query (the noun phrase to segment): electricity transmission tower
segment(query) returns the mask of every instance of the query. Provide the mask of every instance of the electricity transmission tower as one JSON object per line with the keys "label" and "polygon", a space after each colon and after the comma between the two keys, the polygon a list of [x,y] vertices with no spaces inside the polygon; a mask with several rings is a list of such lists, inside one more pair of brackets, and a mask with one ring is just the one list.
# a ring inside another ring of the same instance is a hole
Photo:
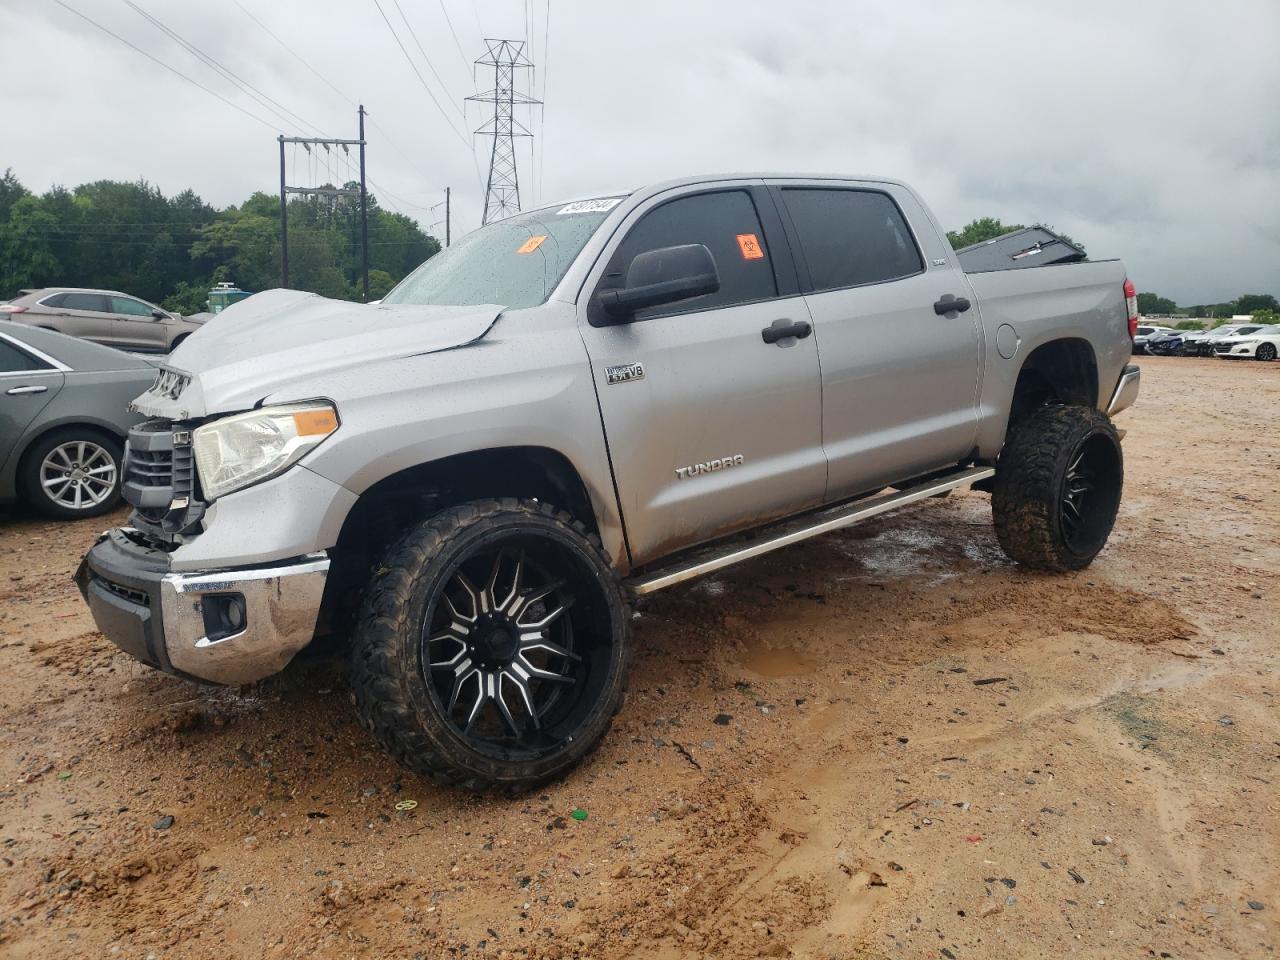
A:
{"label": "electricity transmission tower", "polygon": [[487,39],[488,56],[474,62],[479,66],[492,68],[494,72],[494,87],[484,93],[465,98],[470,101],[493,104],[493,115],[474,132],[492,137],[491,156],[482,225],[504,218],[520,211],[519,181],[514,142],[515,137],[532,137],[532,132],[515,118],[515,106],[534,106],[543,102],[516,90],[517,70],[532,69],[533,65],[525,53],[525,42]]}

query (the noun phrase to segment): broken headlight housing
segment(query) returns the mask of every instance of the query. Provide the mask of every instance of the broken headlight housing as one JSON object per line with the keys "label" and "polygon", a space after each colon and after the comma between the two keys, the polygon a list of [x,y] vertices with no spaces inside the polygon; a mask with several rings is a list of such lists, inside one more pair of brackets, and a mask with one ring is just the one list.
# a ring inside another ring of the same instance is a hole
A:
{"label": "broken headlight housing", "polygon": [[210,501],[229,493],[273,477],[290,467],[337,429],[339,425],[336,407],[324,402],[305,403],[268,407],[215,420],[195,429],[192,438],[196,465],[204,497]]}

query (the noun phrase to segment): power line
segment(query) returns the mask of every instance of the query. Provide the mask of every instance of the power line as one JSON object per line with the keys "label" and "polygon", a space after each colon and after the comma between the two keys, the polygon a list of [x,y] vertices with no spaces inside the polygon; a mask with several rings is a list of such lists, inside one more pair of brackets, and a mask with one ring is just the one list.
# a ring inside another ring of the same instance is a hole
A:
{"label": "power line", "polygon": [[465,117],[457,106],[448,87],[432,63],[416,33],[403,10],[398,0],[392,0],[419,51],[449,102],[455,106],[465,123]]}
{"label": "power line", "polygon": [[464,67],[464,71],[472,77],[474,89],[476,83],[474,73],[463,49],[449,14],[444,0],[438,0],[441,9]]}
{"label": "power line", "polygon": [[270,122],[185,74],[112,31],[62,0],[54,0],[62,7],[168,71],[216,98],[229,106],[256,121],[274,132],[278,128]]}
{"label": "power line", "polygon": [[300,124],[321,133],[317,127],[266,94],[201,50],[131,0],[123,0],[124,3],[194,55],[252,97],[287,124],[293,125]]}
{"label": "power line", "polygon": [[465,136],[459,131],[443,108],[413,61],[390,20],[387,16],[379,0],[373,0],[374,3],[405,58],[414,72],[422,86],[446,123],[464,145],[471,149],[470,144]]}
{"label": "power line", "polygon": [[[348,96],[291,47],[238,0],[231,0],[243,13],[287,52],[332,90],[353,107],[358,106],[357,101]],[[409,155],[376,120],[372,115],[366,112],[366,120],[402,158],[413,167],[419,162]],[[408,206],[428,209],[399,197],[369,177],[368,182],[384,195],[397,199]]]}
{"label": "power line", "polygon": [[359,106],[356,101],[346,95],[307,61],[290,47],[276,34],[252,13],[238,0],[231,0],[239,9],[260,28],[265,32],[313,74],[353,107]]}

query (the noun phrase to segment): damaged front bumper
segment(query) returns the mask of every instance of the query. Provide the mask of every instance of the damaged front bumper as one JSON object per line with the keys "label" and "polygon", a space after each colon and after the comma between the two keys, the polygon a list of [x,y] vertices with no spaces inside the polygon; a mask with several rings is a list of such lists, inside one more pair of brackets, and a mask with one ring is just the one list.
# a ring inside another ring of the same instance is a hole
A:
{"label": "damaged front bumper", "polygon": [[220,684],[251,684],[282,669],[313,638],[330,563],[325,553],[316,553],[264,566],[214,571],[172,573],[168,554],[130,539],[125,531],[116,529],[102,536],[82,561],[75,578],[100,631],[125,652],[148,665],[177,676]]}

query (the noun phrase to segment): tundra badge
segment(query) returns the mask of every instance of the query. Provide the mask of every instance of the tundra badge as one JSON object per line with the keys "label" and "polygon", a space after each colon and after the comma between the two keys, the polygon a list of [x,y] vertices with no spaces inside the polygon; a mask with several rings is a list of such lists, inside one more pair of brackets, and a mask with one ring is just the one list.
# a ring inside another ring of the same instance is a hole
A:
{"label": "tundra badge", "polygon": [[630,363],[606,367],[607,384],[611,385],[644,379],[644,368],[640,362]]}
{"label": "tundra badge", "polygon": [[683,479],[711,472],[742,465],[745,457],[741,454],[737,454],[715,459],[709,461],[676,468],[675,472],[678,478]]}

